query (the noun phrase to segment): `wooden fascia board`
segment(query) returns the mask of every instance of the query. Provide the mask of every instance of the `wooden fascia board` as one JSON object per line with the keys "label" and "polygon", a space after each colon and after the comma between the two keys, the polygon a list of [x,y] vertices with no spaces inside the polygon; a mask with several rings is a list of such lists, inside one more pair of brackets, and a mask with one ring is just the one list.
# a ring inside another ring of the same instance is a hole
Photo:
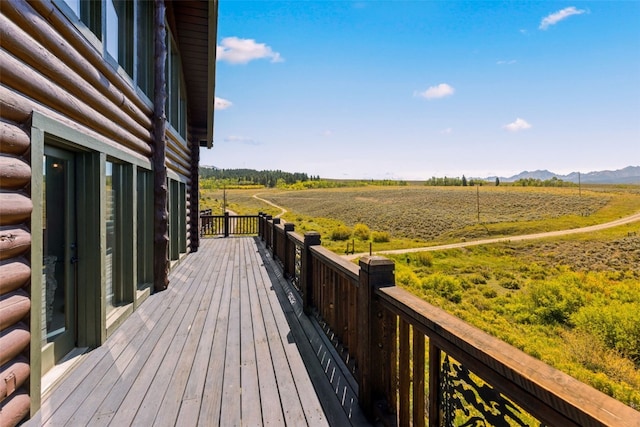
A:
{"label": "wooden fascia board", "polygon": [[210,149],[213,145],[214,119],[215,95],[216,54],[217,38],[218,1],[219,0],[210,0],[208,14],[208,39],[209,43],[208,48],[208,67],[207,104],[207,127],[206,146]]}

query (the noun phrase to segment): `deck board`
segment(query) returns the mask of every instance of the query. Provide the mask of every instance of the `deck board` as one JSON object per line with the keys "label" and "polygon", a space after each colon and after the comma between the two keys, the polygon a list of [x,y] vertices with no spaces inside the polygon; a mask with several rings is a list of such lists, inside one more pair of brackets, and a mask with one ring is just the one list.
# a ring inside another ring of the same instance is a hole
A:
{"label": "deck board", "polygon": [[313,344],[299,342],[309,333],[291,329],[296,327],[292,320],[297,314],[278,280],[271,261],[254,238],[229,238],[225,239],[203,239],[199,251],[186,257],[171,273],[169,289],[149,297],[114,333],[104,345],[86,354],[69,375],[43,399],[42,407],[36,418],[38,424],[50,426],[75,425],[152,425],[156,426],[277,425],[327,425],[336,417],[323,412],[334,406],[323,401],[336,396],[318,396],[315,390],[325,390],[331,386],[315,384],[319,377],[320,363],[314,369],[304,365],[309,359],[301,356],[300,349],[310,350]]}

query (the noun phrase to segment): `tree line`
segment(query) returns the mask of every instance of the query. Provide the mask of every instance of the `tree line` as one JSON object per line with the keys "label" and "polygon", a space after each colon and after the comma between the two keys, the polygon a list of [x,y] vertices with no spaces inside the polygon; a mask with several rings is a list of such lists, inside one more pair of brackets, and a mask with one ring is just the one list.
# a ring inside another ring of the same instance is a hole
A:
{"label": "tree line", "polygon": [[199,167],[200,178],[209,179],[223,180],[231,184],[240,185],[260,185],[271,188],[283,182],[289,185],[299,182],[304,182],[314,180],[320,180],[319,176],[310,176],[305,173],[296,172],[292,173],[279,170],[264,170],[260,171],[252,169],[223,169],[207,167]]}

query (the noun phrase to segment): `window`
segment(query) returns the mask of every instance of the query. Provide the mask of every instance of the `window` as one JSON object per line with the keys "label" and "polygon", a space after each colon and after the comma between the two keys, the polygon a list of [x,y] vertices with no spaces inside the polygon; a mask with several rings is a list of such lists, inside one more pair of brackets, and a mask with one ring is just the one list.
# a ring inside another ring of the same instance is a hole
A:
{"label": "window", "polygon": [[122,68],[149,98],[153,95],[154,85],[153,76],[154,56],[154,1],[145,0],[57,0],[63,2],[68,7],[62,8],[74,22],[78,20],[92,32],[97,38],[96,46],[102,49],[102,53],[105,57],[109,57]]}
{"label": "window", "polygon": [[74,14],[79,18],[81,22],[85,24],[98,39],[102,41],[102,9],[101,0],[64,0]]}
{"label": "window", "polygon": [[105,262],[106,282],[105,288],[107,317],[115,308],[131,303],[133,299],[133,282],[134,282],[132,261],[133,255],[133,210],[132,165],[116,163],[108,160],[105,167],[106,171],[105,200],[106,256]]}
{"label": "window", "polygon": [[136,74],[138,87],[151,99],[154,91],[154,75],[153,71],[154,63],[154,34],[153,30],[154,10],[154,2],[142,0],[136,2],[137,8],[136,7],[137,49],[136,47],[137,69]]}
{"label": "window", "polygon": [[182,137],[186,139],[186,107],[185,90],[182,78],[182,72],[180,59],[176,44],[168,32],[168,41],[169,51],[167,57],[167,93],[166,108],[168,121],[172,126]]}
{"label": "window", "polygon": [[152,174],[148,171],[139,168],[137,172],[137,256],[137,290],[143,290],[151,285],[153,281],[153,192],[152,182],[153,178]]}
{"label": "window", "polygon": [[112,58],[116,59],[119,65],[131,76],[133,76],[133,60],[134,56],[133,47],[134,38],[133,23],[133,2],[126,0],[106,0],[106,51]]}

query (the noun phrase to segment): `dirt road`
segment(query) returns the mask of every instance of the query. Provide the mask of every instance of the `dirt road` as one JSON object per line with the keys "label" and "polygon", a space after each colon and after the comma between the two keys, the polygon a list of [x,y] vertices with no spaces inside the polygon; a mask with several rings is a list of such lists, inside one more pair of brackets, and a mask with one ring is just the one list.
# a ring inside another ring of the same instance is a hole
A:
{"label": "dirt road", "polygon": [[[640,221],[640,212],[630,216],[609,222],[581,228],[572,229],[522,235],[470,241],[443,245],[415,248],[380,251],[374,253],[378,255],[410,253],[415,252],[433,251],[458,248],[503,242],[510,242],[521,241],[583,233],[587,233],[614,227],[638,221]],[[344,255],[343,257],[350,260],[369,254],[368,253],[359,253],[348,255]]]}
{"label": "dirt road", "polygon": [[282,210],[279,214],[275,216],[275,218],[279,218],[283,215],[288,212],[286,209],[271,202],[271,201],[264,199],[258,196],[262,193],[257,193],[259,194],[254,194],[252,197],[265,203],[276,208]]}
{"label": "dirt road", "polygon": [[[640,221],[640,212],[610,222],[579,228],[514,236],[478,240],[441,245],[415,248],[393,250],[379,251],[375,252],[376,255],[411,253],[416,252],[433,251],[458,248],[503,242],[510,242],[521,241],[583,233],[587,233],[614,227],[638,221]],[[274,217],[278,218],[288,212],[285,208],[279,206],[268,200],[261,198],[258,193],[253,195],[253,197],[282,211]],[[343,257],[350,260],[358,258],[370,254],[367,252],[343,255]]]}

